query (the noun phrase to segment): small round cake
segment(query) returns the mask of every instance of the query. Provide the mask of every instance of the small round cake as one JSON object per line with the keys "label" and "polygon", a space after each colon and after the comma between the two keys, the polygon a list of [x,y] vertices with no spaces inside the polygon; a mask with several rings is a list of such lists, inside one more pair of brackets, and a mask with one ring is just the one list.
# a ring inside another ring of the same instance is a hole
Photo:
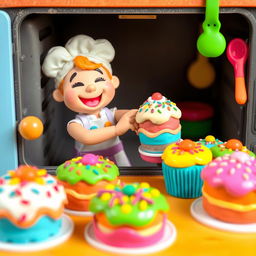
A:
{"label": "small round cake", "polygon": [[174,143],[168,146],[165,150],[162,156],[163,161],[162,166],[163,174],[167,192],[171,195],[176,197],[187,198],[195,198],[201,196],[201,190],[203,182],[200,177],[201,171],[212,159],[212,155],[211,151],[200,143],[187,139],[180,142]]}
{"label": "small round cake", "polygon": [[181,140],[181,126],[179,120],[181,116],[181,112],[174,102],[170,101],[160,93],[155,93],[145,101],[140,107],[136,115],[136,121],[139,125],[138,134],[141,144],[139,151],[143,160],[150,162],[161,163],[161,155],[166,147],[171,143]]}
{"label": "small round cake", "polygon": [[225,222],[241,224],[254,223],[256,222],[256,159],[243,152],[235,152],[232,154],[217,158],[204,168],[201,176],[204,181],[203,190],[203,206],[206,212],[211,216]]}
{"label": "small round cake", "polygon": [[96,155],[92,154],[87,154],[82,157],[78,157],[67,161],[61,165],[57,167],[56,173],[58,181],[64,186],[66,194],[68,199],[68,203],[65,207],[68,209],[76,211],[88,211],[88,207],[89,201],[94,195],[95,197],[97,191],[103,188],[110,183],[114,183],[114,184],[118,182],[119,169],[113,162],[108,159],[101,156]]}
{"label": "small round cake", "polygon": [[35,167],[22,165],[15,170],[10,171],[5,175],[0,178],[0,241],[12,243],[26,243],[37,242],[46,240],[59,232],[62,222],[61,218],[63,213],[64,205],[66,202],[66,195],[62,186],[58,184],[56,180],[52,176],[48,175],[46,169],[38,169]]}
{"label": "small round cake", "polygon": [[197,141],[208,148],[211,148],[217,145],[222,144],[224,143],[218,139],[217,139],[213,136],[211,135],[209,135],[204,138],[206,139],[199,139],[199,141]]}
{"label": "small round cake", "polygon": [[94,232],[97,239],[106,244],[111,246],[132,248],[145,247],[153,244],[159,241],[163,237],[167,222],[166,212],[168,211],[169,206],[164,196],[160,193],[158,189],[150,187],[148,183],[137,183],[120,186],[121,185],[108,185],[105,189],[98,192],[96,197],[93,198],[90,203],[90,210],[95,213],[94,220]]}
{"label": "small round cake", "polygon": [[226,155],[227,154],[231,154],[238,151],[244,152],[250,155],[255,157],[255,155],[252,151],[248,150],[246,146],[244,146],[240,140],[235,139],[231,139],[226,142],[213,147],[211,149],[213,156],[213,158],[215,158]]}

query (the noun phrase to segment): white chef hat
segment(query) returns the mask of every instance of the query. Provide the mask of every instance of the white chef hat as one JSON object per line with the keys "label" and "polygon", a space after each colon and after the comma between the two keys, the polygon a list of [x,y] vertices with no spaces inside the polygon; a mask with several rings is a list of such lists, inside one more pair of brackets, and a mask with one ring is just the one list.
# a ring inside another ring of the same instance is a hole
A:
{"label": "white chef hat", "polygon": [[108,40],[104,39],[99,39],[95,40],[87,35],[78,35],[73,37],[66,43],[65,47],[59,46],[54,47],[50,49],[46,56],[43,64],[42,69],[45,75],[52,78],[55,78],[55,85],[58,86],[65,76],[74,66],[73,59],[78,56],[82,56],[86,57],[91,61],[98,64],[101,63],[104,67],[108,69],[112,75],[112,71],[110,63],[113,59],[115,54],[115,51],[112,45]]}

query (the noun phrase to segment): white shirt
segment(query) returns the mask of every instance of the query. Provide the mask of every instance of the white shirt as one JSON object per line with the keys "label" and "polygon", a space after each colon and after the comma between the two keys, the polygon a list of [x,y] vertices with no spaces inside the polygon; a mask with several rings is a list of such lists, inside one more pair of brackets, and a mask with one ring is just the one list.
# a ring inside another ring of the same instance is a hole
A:
{"label": "white shirt", "polygon": [[[94,115],[80,114],[76,115],[76,118],[68,122],[67,126],[71,123],[77,123],[83,126],[84,128],[92,130],[94,129],[101,128],[111,125],[115,125],[114,124],[110,124],[110,119],[109,121],[105,110],[104,107],[100,112],[100,117],[98,117]],[[75,147],[78,152],[88,152],[100,150],[107,149],[119,143],[120,141],[119,137],[118,136],[103,142],[97,144],[91,145],[89,145],[83,144],[77,141],[75,143]],[[116,109],[117,108],[111,108],[113,109],[109,109],[109,111],[113,116],[114,117]]]}

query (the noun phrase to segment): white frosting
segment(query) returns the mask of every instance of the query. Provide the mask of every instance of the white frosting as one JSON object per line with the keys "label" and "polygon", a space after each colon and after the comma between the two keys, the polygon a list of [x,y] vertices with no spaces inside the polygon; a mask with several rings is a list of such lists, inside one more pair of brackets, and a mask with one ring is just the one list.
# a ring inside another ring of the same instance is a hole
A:
{"label": "white frosting", "polygon": [[139,110],[136,115],[136,122],[138,123],[142,123],[145,121],[150,121],[153,123],[158,125],[166,122],[172,117],[179,119],[181,116],[181,112],[179,108],[177,107],[175,103],[168,100],[163,95],[162,99],[158,100],[154,100],[150,97],[140,106]]}
{"label": "white frosting", "polygon": [[[59,208],[63,206],[63,204],[66,200],[66,195],[63,186],[59,185],[53,177],[49,175],[47,175],[41,178],[45,181],[45,185],[41,185],[35,182],[30,182],[22,186],[19,184],[12,185],[8,184],[9,180],[4,177],[9,177],[6,175],[1,178],[3,178],[3,184],[0,185],[0,211],[4,210],[13,216],[16,220],[20,220],[24,216],[26,216],[24,222],[32,221],[35,216],[37,212],[42,208],[46,208],[52,210],[59,210]],[[18,193],[14,192],[18,190]],[[28,204],[25,204],[27,200]],[[25,203],[21,203],[25,201]]]}

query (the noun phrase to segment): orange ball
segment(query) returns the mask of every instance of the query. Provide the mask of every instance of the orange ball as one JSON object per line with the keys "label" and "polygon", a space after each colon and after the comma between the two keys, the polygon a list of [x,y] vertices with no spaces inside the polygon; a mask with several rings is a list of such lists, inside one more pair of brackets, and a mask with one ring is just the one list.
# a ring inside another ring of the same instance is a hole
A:
{"label": "orange ball", "polygon": [[27,166],[23,165],[21,166],[17,169],[15,173],[15,177],[19,178],[22,181],[34,181],[37,177],[37,170],[30,166]]}
{"label": "orange ball", "polygon": [[240,140],[236,139],[232,139],[228,140],[225,144],[225,147],[229,149],[236,150],[242,150],[243,146],[242,142]]}
{"label": "orange ball", "polygon": [[179,147],[180,149],[185,151],[189,151],[193,149],[194,149],[194,148],[196,144],[196,143],[189,139],[186,139],[184,140],[179,143]]}
{"label": "orange ball", "polygon": [[27,116],[20,121],[18,128],[18,130],[21,135],[24,139],[30,140],[34,140],[38,138],[42,135],[43,131],[43,125],[42,121],[38,118],[34,116]]}

